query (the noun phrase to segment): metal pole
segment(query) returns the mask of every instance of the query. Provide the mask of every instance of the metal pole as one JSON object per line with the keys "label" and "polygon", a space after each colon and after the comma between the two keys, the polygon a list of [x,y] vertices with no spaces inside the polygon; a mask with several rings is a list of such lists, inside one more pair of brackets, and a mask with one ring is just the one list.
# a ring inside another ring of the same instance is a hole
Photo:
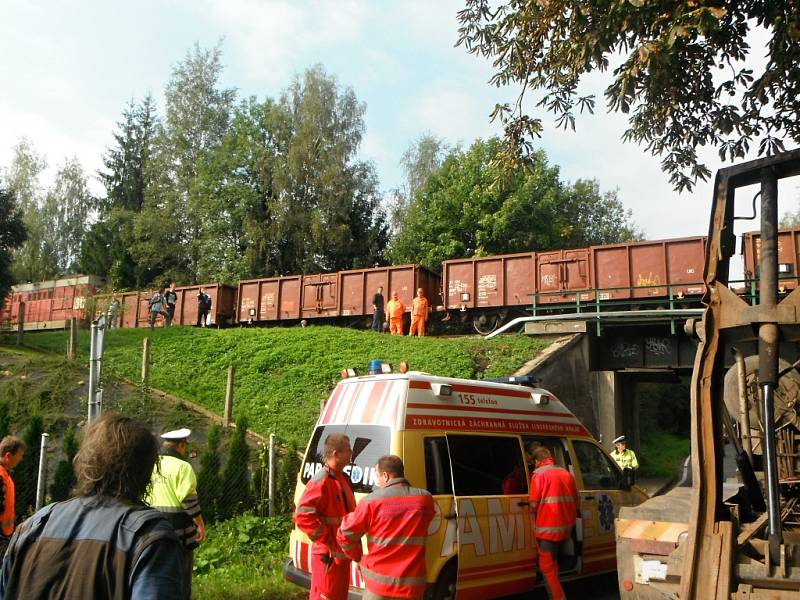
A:
{"label": "metal pole", "polygon": [[69,346],[67,355],[69,360],[75,360],[77,356],[77,340],[78,328],[77,324],[78,322],[77,318],[73,317],[70,320],[70,329]]}
{"label": "metal pole", "polygon": [[142,367],[141,374],[141,381],[146,384],[149,380],[150,354],[151,341],[149,337],[145,337],[143,341]]}
{"label": "metal pole", "polygon": [[18,312],[18,320],[17,337],[16,344],[19,346],[23,345],[24,328],[25,314],[25,302],[20,302]]}
{"label": "metal pole", "polygon": [[[774,395],[778,380],[778,353],[779,331],[777,322],[762,322],[759,326],[759,384],[763,391],[765,447],[765,461],[768,507],[770,560],[777,565],[782,538],[779,489],[776,449],[774,411]],[[762,315],[777,314],[778,273],[777,235],[778,221],[777,192],[777,178],[773,169],[768,168],[761,171],[761,250],[759,303]]]}
{"label": "metal pole", "polygon": [[233,364],[230,364],[228,369],[227,378],[225,402],[224,408],[223,423],[224,427],[229,427],[231,422],[233,405],[235,368]]}
{"label": "metal pole", "polygon": [[36,508],[37,512],[43,505],[45,492],[46,468],[46,449],[48,444],[49,436],[48,432],[41,435],[40,455],[38,475],[36,499]]}
{"label": "metal pole", "polygon": [[100,416],[102,404],[102,390],[99,386],[102,366],[103,346],[105,323],[105,319],[102,314],[98,319],[92,322],[91,327],[90,356],[89,390],[88,397],[88,409],[87,420],[89,424],[95,419]]}
{"label": "metal pole", "polygon": [[739,415],[740,434],[742,445],[752,465],[753,457],[752,442],[750,424],[749,410],[747,404],[746,375],[746,368],[744,356],[736,347],[732,349],[737,365],[737,370],[739,401]]}
{"label": "metal pole", "polygon": [[275,436],[272,432],[269,437],[268,460],[268,513],[270,517],[274,516],[275,496],[275,479],[274,475],[275,455]]}

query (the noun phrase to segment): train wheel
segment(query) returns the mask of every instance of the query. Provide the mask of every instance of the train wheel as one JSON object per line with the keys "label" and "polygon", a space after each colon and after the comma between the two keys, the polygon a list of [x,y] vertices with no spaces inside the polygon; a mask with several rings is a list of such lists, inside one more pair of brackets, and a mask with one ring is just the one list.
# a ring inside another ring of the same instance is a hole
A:
{"label": "train wheel", "polygon": [[497,329],[502,322],[501,316],[497,314],[480,314],[473,317],[473,326],[476,332],[482,335],[488,335]]}

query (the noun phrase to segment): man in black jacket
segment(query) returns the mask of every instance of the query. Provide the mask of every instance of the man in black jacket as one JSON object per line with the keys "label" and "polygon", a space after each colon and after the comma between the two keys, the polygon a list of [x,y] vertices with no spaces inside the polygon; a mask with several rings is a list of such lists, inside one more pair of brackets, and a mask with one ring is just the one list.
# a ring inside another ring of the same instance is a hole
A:
{"label": "man in black jacket", "polygon": [[208,318],[212,305],[212,299],[201,286],[197,297],[198,301],[198,314],[196,326],[201,327],[199,326],[205,327],[207,324]]}
{"label": "man in black jacket", "polygon": [[46,506],[22,524],[13,536],[4,560],[0,582],[0,600],[11,599],[40,600],[55,598],[79,598],[83,600],[179,600],[184,597],[182,551],[176,532],[160,512],[146,507],[142,501],[158,456],[158,443],[147,426],[128,417],[108,412],[90,426],[75,460],[77,483],[73,499]]}
{"label": "man in black jacket", "polygon": [[385,317],[384,310],[384,297],[382,293],[384,287],[379,286],[373,297],[373,319],[372,328],[374,331],[381,332],[383,331],[383,325]]}

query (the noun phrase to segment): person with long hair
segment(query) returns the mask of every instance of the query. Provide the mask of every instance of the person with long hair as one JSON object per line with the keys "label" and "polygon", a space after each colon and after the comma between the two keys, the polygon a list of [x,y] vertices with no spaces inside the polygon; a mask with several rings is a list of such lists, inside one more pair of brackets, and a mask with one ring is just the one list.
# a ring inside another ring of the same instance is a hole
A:
{"label": "person with long hair", "polygon": [[77,482],[71,499],[46,506],[23,523],[13,536],[3,562],[0,584],[0,599],[23,598],[27,600],[50,599],[177,600],[183,596],[182,551],[175,531],[160,512],[147,507],[143,502],[158,455],[158,442],[146,425],[122,415],[107,413],[90,425],[74,461]]}

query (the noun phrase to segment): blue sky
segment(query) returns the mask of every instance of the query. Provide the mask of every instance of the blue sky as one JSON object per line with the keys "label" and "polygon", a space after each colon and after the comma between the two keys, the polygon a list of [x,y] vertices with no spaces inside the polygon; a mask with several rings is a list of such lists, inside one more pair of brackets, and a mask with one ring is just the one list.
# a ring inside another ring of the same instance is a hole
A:
{"label": "blue sky", "polygon": [[[402,153],[421,133],[432,132],[454,145],[499,132],[487,117],[495,102],[513,99],[513,91],[489,87],[490,65],[454,46],[457,36],[456,13],[463,3],[451,0],[390,2],[386,0],[361,1],[179,0],[124,2],[113,0],[0,0],[0,82],[0,167],[9,164],[12,147],[24,134],[51,164],[44,183],[65,157],[76,156],[90,174],[100,168],[102,152],[111,144],[114,125],[127,101],[151,92],[160,107],[173,64],[181,60],[195,42],[210,48],[221,40],[225,69],[222,84],[238,88],[240,96],[274,97],[307,67],[319,62],[366,103],[366,134],[360,154],[375,163],[383,190],[401,185],[402,173],[398,163]],[[541,145],[566,179],[597,177],[602,190],[618,189],[623,203],[633,211],[634,219],[650,239],[706,234],[712,185],[701,183],[693,194],[675,195],[656,161],[636,146],[619,141],[626,122],[620,115],[606,115],[602,110],[594,116],[578,118],[577,133],[558,131],[547,117]],[[595,92],[602,108],[603,77],[589,77],[584,88]],[[720,166],[713,153],[707,155],[712,170]],[[94,181],[91,188],[98,193],[103,189]]]}

